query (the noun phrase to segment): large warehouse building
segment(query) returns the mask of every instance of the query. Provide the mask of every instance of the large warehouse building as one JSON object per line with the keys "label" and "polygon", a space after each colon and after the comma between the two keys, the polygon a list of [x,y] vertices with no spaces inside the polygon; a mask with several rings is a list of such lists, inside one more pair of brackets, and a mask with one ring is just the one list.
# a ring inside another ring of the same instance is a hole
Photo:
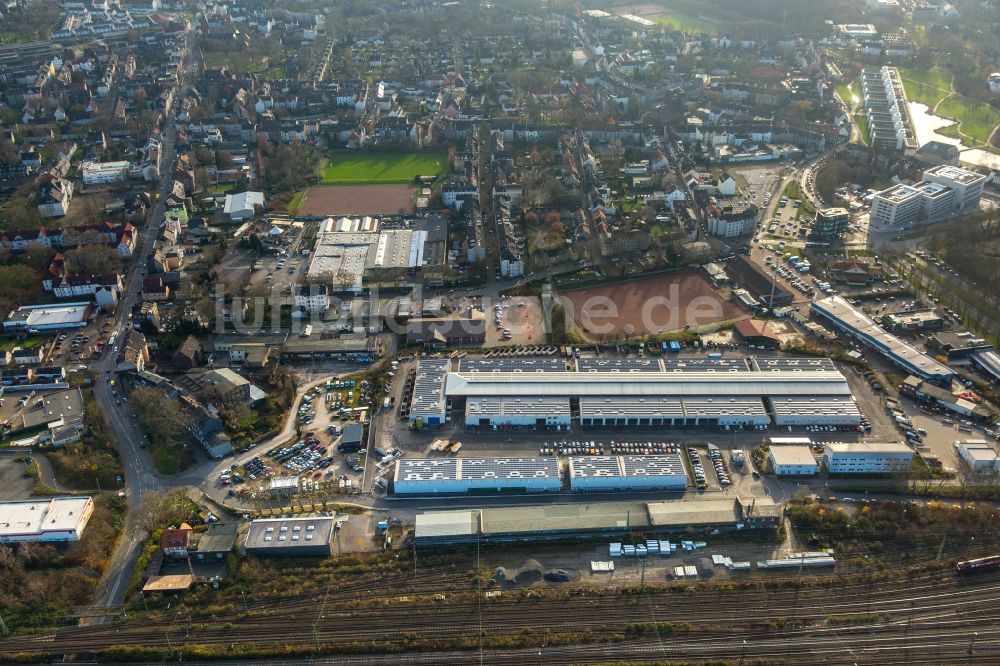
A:
{"label": "large warehouse building", "polygon": [[823,460],[829,474],[881,474],[905,472],[908,468],[913,457],[913,451],[904,444],[898,443],[841,442],[824,444]]}
{"label": "large warehouse building", "polygon": [[447,494],[458,494],[472,492],[549,492],[561,490],[561,480],[558,461],[553,458],[527,457],[496,458],[492,457],[476,458],[451,458],[404,458],[397,462],[393,483],[394,492],[398,495],[411,494],[424,495]]}
{"label": "large warehouse building", "polygon": [[335,519],[330,517],[309,517],[307,518],[287,518],[259,519],[251,521],[245,544],[246,553],[264,556],[329,556],[332,551],[332,546],[335,529]]}
{"label": "large warehouse building", "polygon": [[916,349],[880,326],[841,296],[831,296],[811,303],[811,310],[843,333],[871,347],[899,367],[921,378],[939,383],[949,382],[954,375],[951,369]]}
{"label": "large warehouse building", "polygon": [[678,490],[683,491],[686,487],[688,478],[680,453],[659,455],[605,456],[571,457],[569,461],[570,488],[575,491],[667,490]]}
{"label": "large warehouse building", "polygon": [[94,503],[91,497],[56,497],[50,499],[38,500],[8,501],[0,502],[0,543],[27,542],[55,542],[79,540],[94,510]]}
{"label": "large warehouse building", "polygon": [[426,424],[444,423],[447,399],[464,402],[467,426],[548,426],[568,424],[578,405],[580,426],[586,427],[713,426],[763,426],[829,425],[858,426],[861,417],[844,376],[830,363],[811,363],[809,359],[774,359],[775,363],[749,363],[744,359],[658,359],[651,366],[648,359],[636,359],[633,369],[626,359],[617,359],[613,367],[579,360],[578,370],[518,367],[524,360],[491,359],[490,371],[470,370],[465,361],[458,371],[451,371],[449,361],[421,361],[410,419],[420,418]]}
{"label": "large warehouse building", "polygon": [[417,546],[483,541],[489,542],[532,541],[607,537],[637,532],[666,536],[684,534],[691,535],[750,529],[775,529],[780,523],[783,509],[770,498],[758,498],[754,500],[721,499],[675,500],[651,503],[633,502],[617,502],[531,505],[503,508],[466,509],[422,512],[416,515],[414,536]]}

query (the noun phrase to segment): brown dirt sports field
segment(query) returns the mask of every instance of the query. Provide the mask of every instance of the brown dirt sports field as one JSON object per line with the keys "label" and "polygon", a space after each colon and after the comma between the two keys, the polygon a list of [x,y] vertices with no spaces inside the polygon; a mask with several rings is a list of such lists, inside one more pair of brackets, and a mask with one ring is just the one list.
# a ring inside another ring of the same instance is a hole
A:
{"label": "brown dirt sports field", "polygon": [[719,296],[706,278],[695,270],[606,285],[574,290],[563,293],[559,299],[567,309],[567,321],[571,315],[581,333],[591,339],[614,338],[625,334],[642,336],[653,335],[692,328],[708,327],[721,322],[745,318],[750,315],[744,308]]}
{"label": "brown dirt sports field", "polygon": [[386,185],[324,185],[311,187],[307,190],[303,201],[299,207],[298,213],[304,215],[320,215],[331,216],[393,214],[413,212],[414,189],[411,185],[390,184]]}

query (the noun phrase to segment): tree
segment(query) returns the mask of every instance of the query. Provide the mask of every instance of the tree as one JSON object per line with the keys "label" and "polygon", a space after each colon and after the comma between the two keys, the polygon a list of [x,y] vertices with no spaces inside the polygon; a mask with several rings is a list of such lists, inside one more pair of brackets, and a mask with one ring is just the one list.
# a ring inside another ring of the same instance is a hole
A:
{"label": "tree", "polygon": [[0,140],[0,164],[7,165],[17,165],[21,159],[16,145],[11,141],[7,139]]}
{"label": "tree", "polygon": [[53,249],[40,244],[32,243],[24,252],[25,264],[40,272],[48,268],[55,253]]}
{"label": "tree", "polygon": [[144,494],[136,515],[136,519],[141,527],[148,532],[187,520],[191,511],[191,503],[183,490],[177,490],[170,492],[155,490]]}
{"label": "tree", "polygon": [[129,395],[129,403],[137,414],[137,421],[140,429],[149,439],[152,444],[171,446],[183,445],[188,440],[187,427],[192,418],[183,410],[178,402],[168,397],[162,390],[153,388],[138,388]]}
{"label": "tree", "polygon": [[65,252],[65,266],[72,274],[89,275],[102,275],[117,272],[121,264],[121,258],[114,249],[106,245],[90,244]]}

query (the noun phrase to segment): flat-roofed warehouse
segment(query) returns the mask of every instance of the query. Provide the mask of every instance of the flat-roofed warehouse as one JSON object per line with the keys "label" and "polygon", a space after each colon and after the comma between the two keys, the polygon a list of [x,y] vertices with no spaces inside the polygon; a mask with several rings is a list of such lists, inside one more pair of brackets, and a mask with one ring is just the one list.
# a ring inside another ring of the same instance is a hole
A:
{"label": "flat-roofed warehouse", "polygon": [[825,396],[792,395],[788,396],[777,396],[767,399],[776,425],[781,426],[829,425],[836,426],[856,426],[860,422],[861,414],[852,396]]}
{"label": "flat-roofed warehouse", "polygon": [[531,541],[547,539],[576,538],[626,533],[633,529],[643,529],[649,526],[646,504],[607,502],[592,504],[559,504],[461,510],[430,511],[417,513],[414,534],[416,544],[437,544],[481,541],[489,542]]}
{"label": "flat-roofed warehouse", "polygon": [[771,445],[769,449],[769,457],[774,473],[778,476],[812,476],[818,473],[819,465],[809,445]]}
{"label": "flat-roofed warehouse", "polygon": [[512,426],[569,426],[571,419],[570,401],[568,397],[534,397],[501,398],[487,397],[470,399],[466,401],[465,424],[469,427]]}
{"label": "flat-roofed warehouse", "polygon": [[287,518],[259,519],[251,521],[245,544],[246,551],[250,554],[268,556],[326,556],[331,554],[336,519],[329,517],[309,517],[307,518]]}
{"label": "flat-roofed warehouse", "polygon": [[840,296],[831,296],[811,303],[811,311],[827,321],[837,329],[873,348],[893,363],[907,371],[924,379],[940,383],[949,382],[954,374],[951,369],[916,349],[899,338],[888,332]]}
{"label": "flat-roofed warehouse", "polygon": [[409,419],[412,424],[419,420],[423,423],[429,425],[441,425],[445,423],[446,411],[445,385],[447,373],[450,368],[450,361],[446,359],[421,359],[418,364]]}
{"label": "flat-roofed warehouse", "polygon": [[94,510],[94,503],[91,497],[55,497],[41,500],[20,500],[0,502],[0,543],[27,542],[45,542],[78,541]]}
{"label": "flat-roofed warehouse", "polygon": [[89,302],[75,302],[69,303],[23,306],[11,312],[3,324],[4,330],[8,332],[26,331],[30,333],[85,327],[94,309],[94,304]]}
{"label": "flat-roofed warehouse", "polygon": [[688,476],[680,453],[657,455],[598,456],[578,457],[570,457],[569,462],[570,486],[573,491],[659,490],[683,490],[687,487]]}
{"label": "flat-roofed warehouse", "polygon": [[766,425],[771,421],[760,397],[713,397],[684,398],[580,397],[580,424],[585,427],[630,426],[664,425],[669,426],[700,425],[710,423],[716,425]]}
{"label": "flat-roofed warehouse", "polygon": [[673,532],[685,530],[690,527],[712,529],[770,529],[779,526],[782,515],[781,508],[769,497],[750,500],[716,499],[682,500],[651,503],[647,504],[650,526],[654,531],[658,529]]}
{"label": "flat-roofed warehouse", "polygon": [[468,509],[420,512],[416,517],[414,538],[417,545],[436,545],[453,543],[484,542],[540,541],[606,537],[638,531],[665,536],[679,534],[708,534],[715,530],[774,529],[780,524],[783,510],[770,498],[758,498],[754,500],[723,499],[675,500],[654,503],[616,502],[531,505],[503,508]]}
{"label": "flat-roofed warehouse", "polygon": [[561,478],[558,460],[551,458],[529,457],[463,457],[459,458],[403,458],[397,461],[393,481],[393,490],[398,495],[409,495],[459,494],[471,492],[551,492],[561,490]]}
{"label": "flat-roofed warehouse", "polygon": [[[449,372],[445,366],[434,366],[435,386],[444,378],[443,397],[465,399],[467,420],[470,404],[503,400],[509,403],[517,399],[559,398],[579,401],[581,426],[704,426],[731,425],[802,424],[859,425],[861,416],[851,398],[850,389],[843,375],[833,367],[804,365],[791,368],[750,369],[743,360],[737,363],[673,366],[664,371],[589,370],[584,372],[536,371]],[[471,415],[473,421],[480,418],[476,407]],[[440,403],[442,417],[444,398]]]}

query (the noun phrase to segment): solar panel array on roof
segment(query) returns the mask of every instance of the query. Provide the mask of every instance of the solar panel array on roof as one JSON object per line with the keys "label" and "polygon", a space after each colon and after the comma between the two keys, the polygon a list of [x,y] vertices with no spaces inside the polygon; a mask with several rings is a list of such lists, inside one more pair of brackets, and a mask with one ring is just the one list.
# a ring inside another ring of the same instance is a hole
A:
{"label": "solar panel array on roof", "polygon": [[622,472],[618,456],[591,456],[587,457],[571,457],[570,464],[571,476],[575,478],[600,477],[618,477],[622,476]]}
{"label": "solar panel array on roof", "polygon": [[394,493],[407,494],[463,493],[473,491],[517,490],[524,491],[560,491],[562,483],[558,460],[553,458],[529,457],[495,457],[471,458],[432,458],[418,459],[402,458],[397,463],[393,485]]}
{"label": "solar panel array on roof", "polygon": [[741,358],[685,358],[665,358],[661,359],[665,370],[669,372],[697,371],[705,372],[735,370],[744,371],[748,370],[746,361]]}
{"label": "solar panel array on roof", "polygon": [[460,372],[566,372],[566,364],[563,359],[555,357],[501,357],[499,358],[465,358],[460,361]]}
{"label": "solar panel array on roof", "polygon": [[605,490],[648,489],[652,488],[682,490],[687,486],[688,478],[681,454],[677,453],[654,455],[604,456],[571,457],[569,461],[570,481],[572,490]]}
{"label": "solar panel array on roof", "polygon": [[449,360],[424,359],[419,362],[415,383],[410,415],[411,420],[420,417],[431,419],[437,418],[442,422],[444,417],[445,407],[444,387],[450,364]]}
{"label": "solar panel array on roof", "polygon": [[626,476],[648,476],[685,475],[686,473],[680,454],[666,454],[664,455],[634,455],[622,456],[623,471]]}
{"label": "solar panel array on roof", "polygon": [[467,480],[506,478],[508,479],[540,477],[559,478],[559,464],[555,458],[527,457],[523,458],[461,458],[461,478]]}
{"label": "solar panel array on roof", "polygon": [[581,372],[613,371],[630,372],[658,372],[662,371],[659,359],[635,358],[579,358],[577,362],[577,369]]}
{"label": "solar panel array on roof", "polygon": [[840,398],[835,396],[823,397],[797,396],[780,396],[771,398],[772,406],[777,414],[798,414],[802,415],[811,414],[858,414],[857,405],[849,398]]}
{"label": "solar panel array on roof", "polygon": [[397,462],[397,479],[415,480],[427,480],[438,479],[453,480],[458,478],[458,458],[430,458],[426,459],[404,458]]}
{"label": "solar panel array on roof", "polygon": [[668,397],[622,398],[580,397],[580,417],[633,416],[652,416],[683,417],[685,413],[682,399]]}
{"label": "solar panel array on roof", "polygon": [[545,416],[570,415],[570,401],[568,397],[548,396],[546,397],[481,398],[469,398],[466,403],[466,415],[481,416],[524,415]]}
{"label": "solar panel array on roof", "polygon": [[836,366],[832,360],[827,358],[755,358],[757,365],[761,371],[769,371],[822,370],[836,370]]}

